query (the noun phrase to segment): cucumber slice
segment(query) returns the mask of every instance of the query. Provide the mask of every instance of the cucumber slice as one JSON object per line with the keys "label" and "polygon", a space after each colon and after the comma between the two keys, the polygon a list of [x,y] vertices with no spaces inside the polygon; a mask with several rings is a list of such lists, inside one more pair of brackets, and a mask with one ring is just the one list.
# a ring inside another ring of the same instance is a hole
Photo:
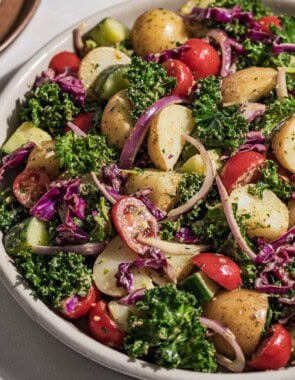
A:
{"label": "cucumber slice", "polygon": [[196,272],[187,278],[180,284],[180,288],[186,291],[191,293],[202,303],[206,303],[210,301],[216,294],[220,289],[219,285],[212,280],[206,275],[202,272]]}
{"label": "cucumber slice", "polygon": [[9,154],[28,142],[33,142],[38,145],[45,141],[49,141],[53,139],[47,132],[41,129],[36,127],[32,122],[23,122],[16,130],[6,142],[2,147],[2,150],[7,154]]}
{"label": "cucumber slice", "polygon": [[83,36],[83,40],[86,41],[90,39],[94,41],[98,47],[101,46],[112,46],[125,40],[129,38],[130,32],[128,28],[124,25],[116,20],[111,18],[105,18],[100,22],[93,28]]}
{"label": "cucumber slice", "polygon": [[94,91],[99,98],[106,100],[110,99],[116,93],[127,88],[129,84],[128,80],[124,76],[128,69],[129,65],[113,65],[104,70],[99,76],[96,81],[94,85]]}
{"label": "cucumber slice", "polygon": [[31,217],[12,227],[7,234],[4,239],[4,245],[7,252],[11,254],[17,253],[19,250],[33,246],[40,245],[48,245],[48,233],[45,222],[41,221],[34,217]]}

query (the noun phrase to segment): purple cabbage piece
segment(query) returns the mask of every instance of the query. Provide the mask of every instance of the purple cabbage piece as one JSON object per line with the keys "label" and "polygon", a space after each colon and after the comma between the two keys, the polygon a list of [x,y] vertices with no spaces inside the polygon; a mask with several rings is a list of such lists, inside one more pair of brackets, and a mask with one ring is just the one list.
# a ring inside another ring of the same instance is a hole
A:
{"label": "purple cabbage piece", "polygon": [[142,289],[135,290],[135,291],[122,298],[119,300],[117,301],[121,304],[126,305],[131,305],[135,304],[142,299],[146,289],[142,288]]}
{"label": "purple cabbage piece", "polygon": [[54,82],[60,87],[62,91],[68,93],[71,97],[74,102],[81,105],[85,104],[86,96],[86,91],[84,87],[83,82],[73,73],[71,73],[67,70],[60,74],[56,74],[54,70],[49,68],[45,71],[43,71],[41,76],[37,78],[35,83],[35,87],[41,87],[44,83],[49,82]]}
{"label": "purple cabbage piece", "polygon": [[255,151],[260,153],[264,153],[266,151],[266,147],[264,144],[266,139],[265,138],[261,132],[257,131],[251,131],[247,133],[245,143],[240,146],[237,152]]}
{"label": "purple cabbage piece", "polygon": [[175,234],[174,238],[182,243],[193,244],[197,243],[198,242],[198,238],[194,235],[190,228],[186,227],[181,227],[177,233]]}
{"label": "purple cabbage piece", "polygon": [[31,151],[36,145],[35,143],[31,142],[30,142],[17,149],[13,152],[9,154],[4,156],[2,159],[2,165],[0,168],[0,184],[3,179],[3,177],[6,171],[10,170],[16,167],[24,161],[26,160]]}
{"label": "purple cabbage piece", "polygon": [[62,224],[57,227],[56,230],[58,233],[58,237],[57,235],[56,242],[59,244],[64,245],[76,243],[82,243],[88,240],[89,238],[88,234],[82,229],[73,223],[70,224],[72,225],[68,225]]}
{"label": "purple cabbage piece", "polygon": [[153,216],[154,216],[157,221],[163,220],[165,218],[166,214],[166,213],[156,207],[151,200],[147,197],[152,191],[151,189],[146,189],[139,191],[133,195],[138,199],[141,200],[148,209]]}
{"label": "purple cabbage piece", "polygon": [[62,302],[62,310],[67,314],[71,313],[76,307],[78,303],[79,300],[78,295],[74,294],[66,299]]}
{"label": "purple cabbage piece", "polygon": [[273,34],[264,32],[260,30],[250,29],[247,35],[247,37],[250,39],[255,42],[261,42],[265,44],[272,44],[274,40],[275,36]]}
{"label": "purple cabbage piece", "polygon": [[113,163],[112,163],[108,165],[107,165],[102,168],[102,177],[104,182],[108,185],[112,187],[115,191],[120,192],[123,181],[127,178],[123,171],[119,169],[117,165]]}
{"label": "purple cabbage piece", "polygon": [[245,49],[241,43],[240,43],[236,40],[232,38],[228,38],[229,43],[232,49],[238,54],[243,54],[245,51]]}
{"label": "purple cabbage piece", "polygon": [[54,216],[57,210],[58,204],[60,201],[62,197],[61,189],[57,188],[58,187],[53,187],[38,200],[34,207],[30,209],[30,214],[36,217],[41,220],[46,221],[50,221]]}
{"label": "purple cabbage piece", "polygon": [[153,53],[146,55],[143,59],[148,62],[162,63],[169,59],[178,59],[180,54],[184,51],[188,50],[191,48],[190,47],[185,45],[181,45],[181,46],[171,49],[166,50],[162,52],[157,53]]}
{"label": "purple cabbage piece", "polygon": [[[240,108],[241,115],[249,122],[250,122],[254,121],[257,117],[261,116],[265,113],[267,108],[266,105],[265,105],[261,103],[256,103],[248,102],[250,103],[243,104]],[[254,131],[250,132],[249,133],[252,134],[257,133]],[[249,134],[246,136],[248,137]],[[263,141],[258,141],[261,142]]]}

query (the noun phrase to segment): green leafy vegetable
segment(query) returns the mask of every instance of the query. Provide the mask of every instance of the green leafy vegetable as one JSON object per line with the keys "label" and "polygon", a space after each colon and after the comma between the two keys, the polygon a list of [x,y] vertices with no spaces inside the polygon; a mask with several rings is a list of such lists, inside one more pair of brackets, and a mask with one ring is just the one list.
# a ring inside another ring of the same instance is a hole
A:
{"label": "green leafy vegetable", "polygon": [[126,74],[126,77],[129,82],[129,86],[127,90],[127,97],[132,103],[134,107],[131,113],[131,118],[135,121],[154,103],[163,97],[169,94],[176,85],[176,80],[172,77],[168,77],[166,71],[160,64],[152,62],[147,62],[138,57],[133,57],[132,62]]}
{"label": "green leafy vegetable", "polygon": [[49,83],[45,83],[40,87],[32,90],[26,94],[26,99],[19,112],[19,117],[22,122],[27,121],[32,121],[36,126],[49,131],[54,136],[63,133],[66,123],[72,120],[74,116],[79,113],[79,109],[75,106],[68,93],[64,93],[56,83],[51,82]]}
{"label": "green leafy vegetable", "polygon": [[114,162],[117,158],[117,152],[115,149],[108,146],[106,141],[106,137],[101,135],[88,135],[85,137],[80,137],[72,132],[68,132],[65,136],[57,136],[55,144],[56,153],[60,160],[60,165],[70,177],[76,177],[88,173],[92,171],[97,172],[101,169],[102,165]]}
{"label": "green leafy vegetable", "polygon": [[246,0],[217,0],[212,3],[210,3],[209,7],[218,7],[227,8],[229,9],[238,6],[245,12],[249,12],[253,13],[255,19],[261,18],[262,17],[266,15],[271,15],[272,13],[270,9],[263,4],[261,0],[250,0],[252,1]]}
{"label": "green leafy vegetable", "polygon": [[62,300],[74,294],[82,296],[86,296],[90,287],[92,282],[91,271],[86,264],[86,257],[72,253],[67,254],[61,253],[57,253],[52,256],[42,256],[35,253],[30,250],[22,250],[14,256],[16,267],[17,269],[31,288],[34,296],[39,298],[48,304],[56,308],[60,308]]}
{"label": "green leafy vegetable", "polygon": [[26,218],[27,214],[25,210],[19,203],[14,196],[12,190],[8,188],[0,192],[0,230],[3,232],[7,232],[12,226]]}
{"label": "green leafy vegetable", "polygon": [[281,39],[280,43],[295,43],[295,17],[287,16],[280,16],[281,24],[281,28],[278,28],[276,25],[272,24],[270,25],[270,29],[272,33],[280,37]]}
{"label": "green leafy vegetable", "polygon": [[163,287],[159,287],[146,291],[142,300],[136,304],[139,313],[130,317],[129,322],[129,331],[125,339],[125,349],[132,358],[150,356],[156,364],[170,368],[181,368],[204,372],[216,372],[217,368],[217,364],[214,358],[215,350],[213,344],[208,341],[205,334],[205,328],[200,324],[199,320],[202,310],[198,305],[194,296],[183,291],[177,290],[175,286],[171,285],[167,285]]}

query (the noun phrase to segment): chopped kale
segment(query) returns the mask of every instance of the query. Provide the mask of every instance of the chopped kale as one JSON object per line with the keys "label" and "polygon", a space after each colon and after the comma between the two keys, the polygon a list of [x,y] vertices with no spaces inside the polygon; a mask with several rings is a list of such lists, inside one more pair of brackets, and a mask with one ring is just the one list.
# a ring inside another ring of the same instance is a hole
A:
{"label": "chopped kale", "polygon": [[0,230],[5,233],[14,225],[27,217],[27,212],[20,204],[16,199],[13,194],[12,189],[8,188],[0,192]]}

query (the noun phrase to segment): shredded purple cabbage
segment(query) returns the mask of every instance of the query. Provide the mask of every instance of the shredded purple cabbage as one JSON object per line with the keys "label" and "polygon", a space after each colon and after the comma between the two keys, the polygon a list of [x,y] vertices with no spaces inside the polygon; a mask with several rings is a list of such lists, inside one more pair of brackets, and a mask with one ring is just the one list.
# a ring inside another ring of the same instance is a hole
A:
{"label": "shredded purple cabbage", "polygon": [[118,166],[114,163],[110,163],[112,164],[107,165],[102,168],[102,177],[104,182],[108,185],[112,187],[115,191],[120,192],[123,182],[126,178],[126,176],[122,170],[118,168]]}
{"label": "shredded purple cabbage", "polygon": [[264,135],[261,132],[257,131],[251,131],[247,133],[245,143],[240,146],[237,152],[255,151],[260,153],[264,153],[266,151],[266,147],[264,144],[266,140]]}
{"label": "shredded purple cabbage", "polygon": [[148,62],[162,63],[169,59],[177,59],[182,52],[190,49],[190,47],[185,45],[181,45],[181,46],[171,49],[166,50],[162,52],[157,53],[153,53],[146,55],[143,59]]}
{"label": "shredded purple cabbage", "polygon": [[136,291],[132,292],[126,296],[117,301],[120,302],[118,303],[125,305],[133,305],[135,304],[142,299],[146,289],[142,288],[143,289],[134,290]]}
{"label": "shredded purple cabbage", "polygon": [[32,142],[28,142],[28,143],[17,149],[13,152],[7,155],[5,155],[2,159],[2,165],[0,168],[0,184],[3,179],[3,177],[6,171],[13,169],[26,160],[31,151],[36,145],[36,144]]}
{"label": "shredded purple cabbage", "polygon": [[141,200],[148,209],[152,215],[156,218],[157,221],[161,221],[162,220],[166,217],[166,213],[156,207],[151,200],[147,197],[152,191],[151,189],[146,189],[139,191],[133,195],[138,199]]}
{"label": "shredded purple cabbage", "polygon": [[82,243],[88,240],[89,238],[88,234],[82,229],[79,227],[73,222],[70,225],[62,224],[57,227],[56,230],[58,233],[56,240],[57,243],[62,245],[67,244],[78,243]]}
{"label": "shredded purple cabbage", "polygon": [[193,244],[197,243],[198,242],[198,238],[194,235],[191,229],[187,227],[181,227],[177,233],[175,234],[174,238],[182,243]]}
{"label": "shredded purple cabbage", "polygon": [[274,36],[273,34],[264,32],[260,30],[252,29],[248,31],[247,37],[250,39],[255,42],[261,42],[265,44],[272,44],[274,40]]}

